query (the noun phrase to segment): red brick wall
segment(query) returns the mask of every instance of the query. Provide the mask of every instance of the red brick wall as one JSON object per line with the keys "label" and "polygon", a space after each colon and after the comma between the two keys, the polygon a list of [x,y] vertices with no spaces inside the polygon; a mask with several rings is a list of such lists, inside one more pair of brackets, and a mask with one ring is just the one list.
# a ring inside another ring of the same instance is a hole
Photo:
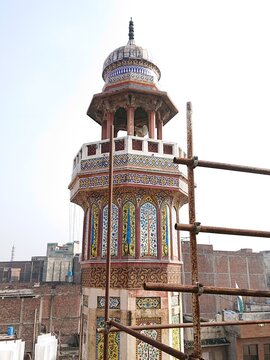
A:
{"label": "red brick wall", "polygon": [[[54,285],[54,289],[49,285],[42,285],[38,287],[29,287],[29,284],[13,284],[8,286],[14,289],[25,288],[32,289],[36,297],[30,298],[0,298],[0,326],[2,334],[6,332],[8,326],[13,326],[17,336],[26,341],[26,351],[32,351],[35,317],[36,312],[36,320],[37,336],[39,333],[39,329],[46,327],[47,332],[49,332],[51,323],[52,331],[58,334],[60,333],[62,343],[66,343],[71,339],[72,335],[78,333],[79,326],[80,300],[80,286],[72,284]],[[0,287],[2,289],[8,289],[6,284]],[[50,322],[50,314],[52,314],[52,318]],[[41,316],[41,322],[38,321]],[[20,316],[22,321],[20,322]]]}
{"label": "red brick wall", "polygon": [[[212,245],[199,245],[197,249],[198,260],[199,280],[203,285],[207,285],[221,287],[235,287],[235,281],[240,288],[253,288],[263,290],[267,289],[266,282],[266,276],[264,266],[263,254],[259,253],[254,253],[248,250],[232,251],[214,251]],[[217,312],[227,309],[234,309],[234,304],[237,298],[230,296],[201,295],[200,300],[201,317],[214,318]],[[190,261],[190,257],[189,242],[182,242],[182,252],[184,268],[183,280],[185,284],[191,284]],[[191,295],[184,295],[184,313],[192,313],[191,300]],[[264,301],[258,298],[251,299],[258,302]],[[248,301],[252,298],[244,298],[244,301]]]}

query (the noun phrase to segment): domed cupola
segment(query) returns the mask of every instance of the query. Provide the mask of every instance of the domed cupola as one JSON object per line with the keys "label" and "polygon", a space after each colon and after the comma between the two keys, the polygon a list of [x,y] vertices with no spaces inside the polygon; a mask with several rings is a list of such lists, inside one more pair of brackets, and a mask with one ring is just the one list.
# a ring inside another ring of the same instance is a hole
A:
{"label": "domed cupola", "polygon": [[131,17],[129,24],[129,40],[126,46],[123,46],[116,49],[107,57],[104,63],[102,76],[105,82],[104,88],[103,90],[113,87],[118,87],[124,84],[131,83],[137,87],[145,86],[149,87],[156,88],[156,84],[159,80],[161,76],[161,73],[159,69],[152,60],[148,50],[136,45],[134,39],[134,25]]}

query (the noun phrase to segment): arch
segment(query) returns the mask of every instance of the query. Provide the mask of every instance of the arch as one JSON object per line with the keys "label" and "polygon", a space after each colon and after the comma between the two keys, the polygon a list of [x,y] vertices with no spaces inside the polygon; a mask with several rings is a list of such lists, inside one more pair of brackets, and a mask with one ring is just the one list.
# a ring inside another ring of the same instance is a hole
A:
{"label": "arch", "polygon": [[135,134],[140,137],[143,137],[148,134],[148,127],[149,129],[148,122],[149,124],[148,116],[147,112],[141,107],[137,107],[139,108],[136,108],[134,114],[134,118]]}
{"label": "arch", "polygon": [[90,222],[91,220],[90,229],[89,240],[90,256],[93,257],[97,257],[98,239],[99,218],[99,210],[97,205],[95,204],[93,204],[91,210],[91,217]]}
{"label": "arch", "polygon": [[[118,225],[119,211],[118,207],[114,204],[112,204],[112,227],[111,248],[111,256],[117,256],[118,254]],[[105,205],[102,212],[102,250],[101,248],[102,257],[105,257],[107,252],[107,245],[108,223],[108,205]]]}
{"label": "arch", "polygon": [[114,115],[114,120],[115,134],[115,138],[117,135],[118,131],[127,131],[127,112],[125,108],[121,107],[119,107],[116,111]]}
{"label": "arch", "polygon": [[158,248],[157,239],[157,209],[155,205],[154,205],[152,201],[146,201],[141,205],[140,210],[140,241],[141,239],[140,248],[140,256],[143,257],[147,256],[148,257],[157,257],[157,246]]}
{"label": "arch", "polygon": [[123,256],[130,256],[134,257],[135,255],[135,206],[132,201],[128,201],[123,205],[122,212],[122,252]]}
{"label": "arch", "polygon": [[161,209],[161,222],[162,242],[162,256],[164,257],[168,257],[169,255],[170,250],[171,234],[171,222],[170,209],[168,205],[169,204],[164,204]]}

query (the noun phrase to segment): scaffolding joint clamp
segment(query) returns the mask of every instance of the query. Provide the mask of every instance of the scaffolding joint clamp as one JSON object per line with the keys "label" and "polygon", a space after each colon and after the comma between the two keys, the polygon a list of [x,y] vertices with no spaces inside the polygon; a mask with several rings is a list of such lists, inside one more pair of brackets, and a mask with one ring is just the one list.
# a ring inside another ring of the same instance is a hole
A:
{"label": "scaffolding joint clamp", "polygon": [[195,234],[198,235],[200,233],[201,229],[201,223],[199,222],[195,222],[194,224]]}
{"label": "scaffolding joint clamp", "polygon": [[106,322],[105,321],[104,328],[104,332],[105,334],[109,334],[111,326],[110,321],[110,320]]}
{"label": "scaffolding joint clamp", "polygon": [[198,282],[196,283],[197,287],[197,295],[200,296],[204,293],[204,289],[202,284]]}
{"label": "scaffolding joint clamp", "polygon": [[199,159],[198,161],[198,156],[194,156],[193,158],[193,162],[192,167],[193,169],[197,167],[198,165]]}

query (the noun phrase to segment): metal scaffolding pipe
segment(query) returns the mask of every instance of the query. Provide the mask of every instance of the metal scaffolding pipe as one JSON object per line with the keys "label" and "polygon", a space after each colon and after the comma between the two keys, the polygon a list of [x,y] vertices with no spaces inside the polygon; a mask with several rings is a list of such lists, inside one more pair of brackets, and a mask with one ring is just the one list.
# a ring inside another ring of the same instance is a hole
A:
{"label": "metal scaffolding pipe", "polygon": [[265,297],[270,297],[270,291],[258,290],[254,289],[232,288],[225,287],[203,286],[202,284],[190,285],[167,284],[153,283],[148,283],[148,282],[144,284],[144,290],[163,291],[172,291],[197,294],[198,295],[207,294],[230,295],[238,296],[240,295],[244,296]]}
{"label": "metal scaffolding pipe", "polygon": [[[235,326],[252,325],[256,325],[263,326],[269,324],[270,324],[270,320],[268,319],[266,320],[243,320],[235,321],[207,322],[202,322],[200,323],[201,327],[208,327],[229,326]],[[192,323],[182,323],[178,324],[160,324],[133,326],[127,326],[128,329],[140,331],[141,330],[163,329],[184,328],[192,328],[194,324]],[[123,331],[125,330],[119,330],[119,329],[115,327],[111,327],[109,331],[110,332],[114,332]],[[104,333],[106,329],[102,328],[100,328],[96,330],[99,333]]]}
{"label": "metal scaffolding pipe", "polygon": [[[194,351],[194,357],[200,359],[202,351],[201,346],[200,318],[200,310],[199,297],[195,292],[192,296],[192,311],[194,324],[193,329]],[[189,219],[189,223],[193,225],[196,221],[195,200],[195,193],[194,174],[193,167],[189,166],[187,169],[188,187],[188,197]],[[190,236],[190,254],[191,272],[191,276],[192,284],[196,284],[198,281],[198,273],[197,252],[197,248],[196,233],[191,231]],[[192,103],[188,101],[186,110],[187,114],[187,154],[188,158],[193,158],[193,145],[192,122]]]}
{"label": "metal scaffolding pipe", "polygon": [[227,163],[223,163],[210,161],[200,160],[196,157],[192,157],[188,156],[188,158],[179,158],[175,157],[173,160],[173,163],[186,165],[193,168],[198,167],[212,168],[217,169],[234,171],[250,173],[265,175],[270,175],[270,169],[253,167]]}
{"label": "metal scaffolding pipe", "polygon": [[191,233],[195,233],[197,234],[201,232],[210,233],[224,234],[231,235],[247,236],[258,237],[270,238],[270,231],[249,230],[247,229],[228,228],[222,227],[217,227],[202,225],[200,223],[196,223],[194,224],[175,224],[175,229],[178,230],[188,231]]}
{"label": "metal scaffolding pipe", "polygon": [[109,325],[111,325],[122,331],[124,331],[129,334],[141,340],[170,355],[182,360],[189,359],[189,356],[179,351],[164,344],[145,335],[137,331],[133,330],[128,327],[111,320]]}

